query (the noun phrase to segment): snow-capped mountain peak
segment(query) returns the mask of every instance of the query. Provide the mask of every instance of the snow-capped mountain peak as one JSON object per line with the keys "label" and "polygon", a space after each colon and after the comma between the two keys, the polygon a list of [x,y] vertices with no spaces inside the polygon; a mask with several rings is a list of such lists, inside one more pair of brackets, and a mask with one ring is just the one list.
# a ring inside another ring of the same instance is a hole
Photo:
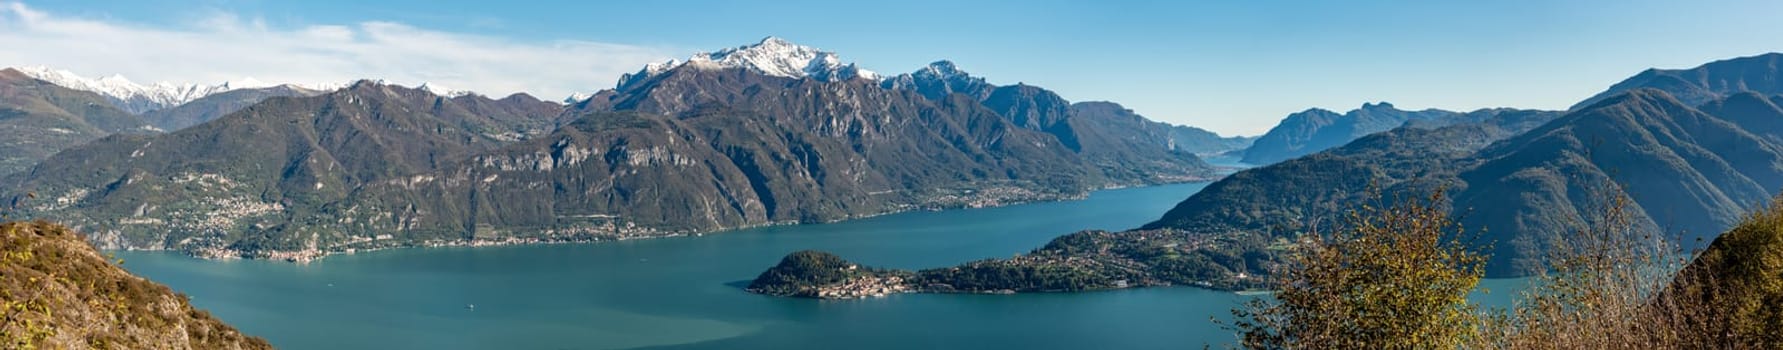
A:
{"label": "snow-capped mountain peak", "polygon": [[146,85],[138,84],[123,76],[115,74],[95,79],[87,78],[67,70],[38,66],[14,68],[28,76],[67,88],[94,92],[106,97],[120,108],[133,113],[140,113],[175,106],[213,94],[236,89],[266,87],[270,85],[251,78],[246,78],[214,85],[161,82]]}
{"label": "snow-capped mountain peak", "polygon": [[574,92],[561,101],[566,105],[571,105],[579,103],[587,100],[593,96],[593,95],[587,93],[579,92]]}
{"label": "snow-capped mountain peak", "polygon": [[429,82],[423,82],[416,88],[436,95],[450,97],[458,97],[476,94],[475,92],[466,90],[458,90],[445,87]]}
{"label": "snow-capped mountain peak", "polygon": [[929,64],[929,65],[912,74],[921,76],[946,79],[946,78],[969,77],[970,74],[961,70],[950,60],[940,60]]}
{"label": "snow-capped mountain peak", "polygon": [[939,99],[954,93],[964,94],[982,99],[986,97],[996,86],[989,83],[983,78],[973,76],[957,67],[951,60],[938,60],[914,72],[886,78],[881,82],[881,86],[888,89],[916,91],[932,99]]}
{"label": "snow-capped mountain peak", "polygon": [[278,84],[267,83],[251,77],[245,77],[241,79],[224,82],[223,85],[230,89],[261,88],[277,86]]}
{"label": "snow-capped mountain peak", "polygon": [[793,78],[807,78],[825,81],[840,81],[858,78],[879,80],[881,76],[871,71],[862,69],[851,63],[844,63],[836,53],[796,44],[781,38],[770,36],[755,44],[723,49],[718,51],[696,53],[685,61],[671,60],[649,64],[636,73],[623,75],[617,87],[622,89],[672,69],[684,66],[719,69],[728,68],[740,68],[766,75]]}

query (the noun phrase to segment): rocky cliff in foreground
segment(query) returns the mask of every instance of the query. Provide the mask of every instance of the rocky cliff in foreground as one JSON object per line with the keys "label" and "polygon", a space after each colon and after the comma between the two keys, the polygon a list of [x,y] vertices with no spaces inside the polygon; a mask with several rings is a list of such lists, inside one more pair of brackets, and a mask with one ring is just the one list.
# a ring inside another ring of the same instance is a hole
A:
{"label": "rocky cliff in foreground", "polygon": [[5,318],[0,322],[0,349],[271,349],[270,345],[261,338],[246,335],[190,304],[187,297],[164,286],[130,274],[113,261],[97,252],[78,234],[62,226],[43,222],[0,223],[0,300]]}

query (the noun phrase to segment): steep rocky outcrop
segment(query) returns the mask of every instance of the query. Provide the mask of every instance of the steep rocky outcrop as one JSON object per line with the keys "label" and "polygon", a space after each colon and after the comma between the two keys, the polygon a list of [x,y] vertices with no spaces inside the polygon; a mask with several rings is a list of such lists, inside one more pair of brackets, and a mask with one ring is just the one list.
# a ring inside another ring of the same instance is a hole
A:
{"label": "steep rocky outcrop", "polygon": [[0,225],[0,303],[4,303],[4,319],[0,321],[0,348],[20,349],[272,349],[264,339],[243,334],[204,311],[193,307],[186,296],[161,285],[130,274],[111,259],[94,250],[80,235],[65,227],[44,222],[13,222]]}

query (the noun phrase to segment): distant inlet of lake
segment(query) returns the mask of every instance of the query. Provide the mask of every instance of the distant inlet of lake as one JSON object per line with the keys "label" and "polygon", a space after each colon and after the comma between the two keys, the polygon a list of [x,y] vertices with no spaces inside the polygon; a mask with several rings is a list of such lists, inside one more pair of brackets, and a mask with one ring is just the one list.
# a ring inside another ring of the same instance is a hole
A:
{"label": "distant inlet of lake", "polygon": [[[264,337],[283,349],[782,349],[795,348],[908,349],[912,348],[1033,349],[1175,349],[1230,345],[1234,336],[1209,320],[1227,315],[1246,296],[1187,287],[1135,289],[1080,293],[1001,295],[906,294],[866,300],[828,301],[761,296],[741,291],[741,286],[789,252],[806,249],[826,250],[866,265],[913,269],[945,266],[1026,252],[1060,235],[1084,229],[1123,230],[1147,223],[1206,185],[1196,183],[1100,191],[1081,201],[1038,203],[1005,207],[905,213],[829,224],[776,226],[706,235],[597,243],[466,248],[416,248],[334,256],[309,264],[257,261],[204,261],[163,252],[116,252],[129,270],[190,295],[194,303],[248,333]],[[1522,280],[1490,280],[1484,283],[1492,293],[1475,297],[1488,304],[1506,305]]]}

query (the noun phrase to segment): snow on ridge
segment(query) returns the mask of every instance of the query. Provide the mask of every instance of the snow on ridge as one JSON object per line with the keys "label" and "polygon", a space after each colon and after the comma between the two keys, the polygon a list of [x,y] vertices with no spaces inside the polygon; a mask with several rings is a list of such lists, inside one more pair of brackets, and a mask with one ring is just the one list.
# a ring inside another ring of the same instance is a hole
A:
{"label": "snow on ridge", "polygon": [[[881,87],[889,89],[908,90],[915,90],[928,94],[943,94],[952,93],[983,94],[997,86],[988,83],[984,78],[974,76],[958,67],[955,63],[949,60],[937,60],[913,72],[888,77],[881,81]],[[982,98],[986,96],[976,96]]]}
{"label": "snow on ridge", "polygon": [[696,53],[684,61],[671,59],[666,61],[648,64],[636,73],[622,75],[617,87],[621,89],[680,66],[690,66],[702,68],[741,68],[766,75],[799,79],[807,78],[824,81],[839,81],[862,78],[876,81],[882,79],[879,74],[859,67],[852,63],[843,63],[836,53],[796,44],[781,38],[770,36],[755,44],[734,47],[712,52]]}
{"label": "snow on ridge", "polygon": [[[268,88],[281,86],[290,88],[321,92],[339,90],[351,86],[353,82],[314,84],[277,84],[264,82],[250,77],[222,82],[214,85],[162,82],[145,85],[136,83],[123,76],[114,74],[96,79],[88,78],[66,70],[40,66],[14,68],[27,76],[70,89],[94,92],[107,98],[122,110],[138,114],[155,110],[174,107],[214,94],[240,89]],[[481,94],[473,91],[452,89],[429,82],[423,82],[414,88],[449,98]],[[383,79],[375,79],[378,84],[387,84]]]}
{"label": "snow on ridge", "polygon": [[923,75],[938,78],[970,77],[969,73],[959,69],[955,63],[949,60],[938,60],[913,73],[915,75]]}
{"label": "snow on ridge", "polygon": [[[121,75],[115,74],[95,79],[85,77],[68,70],[51,68],[44,66],[27,66],[14,69],[28,76],[70,89],[94,92],[110,99],[120,108],[133,113],[141,113],[176,106],[214,94],[238,89],[271,87],[276,85],[260,81],[250,77],[211,85],[184,83],[161,82],[145,85],[136,83]],[[291,84],[284,84],[293,87],[314,90],[321,90],[327,87],[313,87]]]}
{"label": "snow on ridge", "polygon": [[587,100],[593,97],[593,95],[588,93],[578,92],[574,92],[561,101],[563,105],[571,105],[579,103]]}
{"label": "snow on ridge", "polygon": [[429,82],[424,82],[415,88],[437,95],[452,98],[475,95],[481,95],[473,91],[465,90],[458,90],[445,87]]}

